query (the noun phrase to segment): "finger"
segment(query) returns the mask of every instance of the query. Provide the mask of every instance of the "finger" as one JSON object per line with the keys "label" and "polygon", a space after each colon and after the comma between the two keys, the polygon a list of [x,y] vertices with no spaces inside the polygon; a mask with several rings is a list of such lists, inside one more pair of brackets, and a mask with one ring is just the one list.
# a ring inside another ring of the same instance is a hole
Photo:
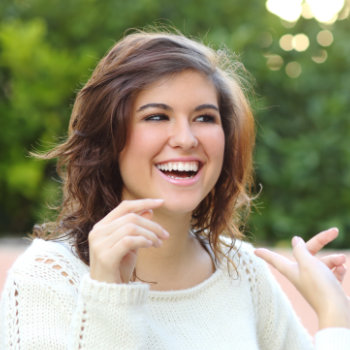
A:
{"label": "finger", "polygon": [[134,213],[130,213],[114,220],[104,228],[104,232],[109,232],[110,235],[122,228],[126,225],[133,225],[142,227],[146,229],[155,233],[158,237],[163,239],[169,237],[169,233],[159,224],[144,217]]}
{"label": "finger", "polygon": [[335,267],[333,271],[334,276],[335,276],[340,283],[342,283],[346,274],[346,272],[347,270],[345,265],[341,265],[336,267]]}
{"label": "finger", "polygon": [[129,223],[120,228],[112,234],[111,234],[100,240],[100,242],[94,247],[101,250],[106,249],[110,247],[113,247],[125,238],[129,236],[132,237],[138,236],[142,236],[151,241],[154,247],[159,247],[162,243],[162,239],[153,231],[133,223]]}
{"label": "finger", "polygon": [[335,267],[341,266],[346,263],[346,256],[343,254],[330,254],[332,255],[328,255],[321,258],[321,261],[330,269],[337,268]]}
{"label": "finger", "polygon": [[117,256],[119,256],[119,263],[123,258],[123,257],[131,251],[136,251],[141,248],[148,248],[152,246],[153,242],[142,236],[126,236],[116,244],[114,248],[113,253]]}
{"label": "finger", "polygon": [[314,255],[320,251],[323,247],[332,241],[338,236],[339,230],[336,228],[331,228],[329,229],[321,232],[317,234],[309,240],[306,244],[307,248],[312,255]]}
{"label": "finger", "polygon": [[127,200],[122,202],[108,214],[101,220],[98,222],[104,224],[110,222],[119,217],[128,213],[134,213],[146,211],[150,209],[154,209],[159,207],[163,204],[164,200],[162,199],[142,199],[138,200]]}
{"label": "finger", "polygon": [[293,255],[295,259],[299,265],[304,266],[310,261],[310,258],[313,258],[312,254],[310,253],[305,242],[301,237],[296,236],[292,238]]}
{"label": "finger", "polygon": [[[328,280],[332,275],[333,271],[333,278],[335,277],[341,283],[346,273],[346,268],[344,264],[334,265],[334,264],[345,260],[345,257],[342,256],[342,254],[335,254],[328,256],[328,261],[326,258],[326,261],[329,265],[323,263],[323,262],[311,255],[306,246],[305,242],[299,237],[294,237],[292,241],[293,245],[293,254],[296,260],[300,267],[304,271],[309,271],[309,273],[314,273],[316,269],[323,272],[324,276],[328,275]],[[333,269],[328,267],[333,265]]]}
{"label": "finger", "polygon": [[137,212],[137,214],[149,220],[151,220],[153,216],[153,210],[151,209],[146,209],[148,210],[144,210],[140,212]]}
{"label": "finger", "polygon": [[295,279],[294,272],[294,263],[285,257],[277,253],[276,253],[264,248],[259,248],[254,250],[256,255],[264,260],[275,268],[282,274],[290,280],[292,281]]}

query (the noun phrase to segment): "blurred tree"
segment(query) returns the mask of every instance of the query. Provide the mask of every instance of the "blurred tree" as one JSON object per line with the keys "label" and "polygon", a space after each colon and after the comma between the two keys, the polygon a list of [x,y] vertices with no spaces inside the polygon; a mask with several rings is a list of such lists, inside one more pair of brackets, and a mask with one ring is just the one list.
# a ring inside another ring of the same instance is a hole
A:
{"label": "blurred tree", "polygon": [[[64,137],[75,92],[87,79],[98,60],[127,29],[160,24],[172,25],[188,35],[200,38],[216,48],[225,46],[239,54],[240,58],[256,80],[256,95],[252,99],[258,123],[258,138],[256,152],[256,181],[264,186],[262,192],[256,201],[258,210],[253,213],[249,230],[256,239],[271,242],[282,241],[297,233],[306,237],[331,225],[337,225],[343,232],[350,231],[350,190],[349,109],[348,87],[350,83],[350,60],[348,40],[349,19],[326,26],[312,20],[301,19],[294,25],[283,22],[277,17],[266,11],[264,1],[250,0],[244,3],[227,0],[211,1],[207,0],[179,1],[141,0],[130,2],[118,0],[73,0],[66,2],[55,0],[3,0],[0,5],[0,199],[0,234],[29,232],[35,222],[44,220],[50,214],[45,205],[59,201],[59,186],[52,163],[45,163],[28,157],[28,151],[39,148],[46,149],[60,137]],[[310,44],[306,51],[283,50],[278,42],[284,34],[294,35],[304,33],[309,36]],[[330,29],[335,39],[330,47],[322,47],[315,38],[321,29]],[[338,244],[343,247],[350,246],[350,237],[343,234]]]}
{"label": "blurred tree", "polygon": [[47,32],[45,21],[39,18],[24,22],[19,19],[3,22],[0,27],[0,72],[1,88],[0,111],[1,115],[0,134],[0,187],[1,191],[0,218],[0,232],[22,232],[30,229],[40,210],[56,191],[55,186],[50,178],[52,166],[28,157],[28,151],[39,145],[52,143],[66,126],[74,89],[77,85],[83,71],[87,72],[92,62],[91,55],[87,53],[73,56],[66,50],[58,50],[45,40]]}
{"label": "blurred tree", "polygon": [[[334,226],[339,227],[341,233],[336,245],[343,247],[349,247],[350,218],[349,214],[350,204],[350,121],[349,117],[350,105],[348,88],[350,81],[350,47],[347,43],[350,26],[349,20],[340,21],[331,26],[320,25],[314,21],[300,20],[293,28],[287,29],[280,26],[280,32],[275,31],[276,38],[266,52],[280,55],[284,63],[280,70],[264,72],[265,76],[258,77],[259,92],[264,98],[264,109],[258,113],[258,144],[256,152],[256,160],[258,180],[264,187],[260,198],[261,206],[261,215],[253,215],[254,226],[259,230],[259,238],[267,240],[282,240],[294,234],[298,234],[309,237],[315,232]],[[307,33],[310,39],[310,46],[305,52],[283,51],[278,45],[278,38],[287,32],[292,34]],[[325,28],[332,30],[335,41],[330,47],[325,48],[318,44],[316,38],[318,33]],[[296,79],[289,78],[284,71],[289,62],[300,64],[301,74]],[[322,63],[316,63],[311,58],[317,58],[320,52],[328,59]]]}

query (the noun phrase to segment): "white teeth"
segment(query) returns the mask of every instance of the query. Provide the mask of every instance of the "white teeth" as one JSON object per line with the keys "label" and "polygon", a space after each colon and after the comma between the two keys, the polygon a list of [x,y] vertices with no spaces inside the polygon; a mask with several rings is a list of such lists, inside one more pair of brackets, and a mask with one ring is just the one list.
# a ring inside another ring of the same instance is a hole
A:
{"label": "white teeth", "polygon": [[193,161],[195,162],[171,162],[159,164],[156,165],[159,170],[164,171],[190,171],[197,172],[199,167],[199,162]]}
{"label": "white teeth", "polygon": [[193,176],[183,177],[178,177],[170,175],[168,175],[170,178],[178,180],[190,179],[194,177]]}

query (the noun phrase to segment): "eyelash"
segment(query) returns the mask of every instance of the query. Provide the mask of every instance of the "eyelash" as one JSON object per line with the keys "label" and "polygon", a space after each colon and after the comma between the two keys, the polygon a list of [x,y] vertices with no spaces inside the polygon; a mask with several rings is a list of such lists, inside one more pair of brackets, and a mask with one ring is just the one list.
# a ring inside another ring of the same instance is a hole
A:
{"label": "eyelash", "polygon": [[[167,115],[163,114],[152,114],[154,115],[150,115],[144,118],[145,121],[152,121],[156,122],[165,120],[169,120],[169,118]],[[198,121],[199,118],[203,120],[200,122],[208,123],[215,123],[217,118],[215,116],[208,114],[202,114],[204,115],[200,115],[195,118],[195,121]]]}
{"label": "eyelash", "polygon": [[163,114],[152,114],[154,115],[150,115],[143,119],[146,121],[156,121],[156,122],[158,121],[167,120],[169,119],[167,115]]}
{"label": "eyelash", "polygon": [[215,116],[208,114],[205,114],[201,115],[197,117],[196,118],[197,121],[199,117],[200,118],[203,119],[202,122],[209,123],[216,123],[216,119],[217,120]]}

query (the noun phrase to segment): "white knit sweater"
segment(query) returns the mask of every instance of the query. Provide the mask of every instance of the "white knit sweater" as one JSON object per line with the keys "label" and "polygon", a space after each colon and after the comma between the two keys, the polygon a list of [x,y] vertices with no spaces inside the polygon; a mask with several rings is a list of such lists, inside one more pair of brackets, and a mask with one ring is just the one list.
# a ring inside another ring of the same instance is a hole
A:
{"label": "white knit sweater", "polygon": [[350,329],[330,328],[317,333],[315,345],[296,317],[288,301],[271,275],[265,263],[255,256],[250,245],[243,243],[235,257],[239,274],[228,275],[225,263],[209,279],[190,289],[164,292],[150,291],[147,284],[139,283],[124,285],[102,283],[89,279],[89,268],[74,255],[69,247],[56,242],[48,242],[37,239],[15,263],[9,272],[1,301],[0,318],[0,349],[31,349],[35,350],[68,349],[153,349],[185,349],[286,350],[341,350],[350,349]]}

